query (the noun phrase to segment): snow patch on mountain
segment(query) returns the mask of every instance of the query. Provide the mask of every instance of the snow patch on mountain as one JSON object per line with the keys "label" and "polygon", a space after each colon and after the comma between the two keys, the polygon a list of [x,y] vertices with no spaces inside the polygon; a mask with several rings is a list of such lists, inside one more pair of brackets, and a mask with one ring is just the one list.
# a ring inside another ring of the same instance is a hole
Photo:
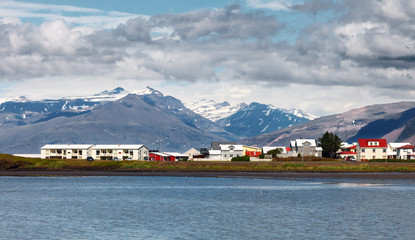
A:
{"label": "snow patch on mountain", "polygon": [[158,97],[162,97],[164,96],[161,92],[156,90],[152,88],[147,86],[147,87],[141,90],[137,90],[130,92],[130,94],[141,95],[150,95],[152,94],[160,96]]}
{"label": "snow patch on mountain", "polygon": [[214,122],[224,118],[227,118],[241,109],[247,106],[245,103],[237,104],[239,105],[231,106],[227,101],[219,103],[213,100],[202,99],[202,100],[194,102],[190,104],[185,104],[185,106],[193,111],[198,114]]}
{"label": "snow patch on mountain", "polygon": [[297,109],[288,109],[290,110],[284,109],[279,109],[282,111],[286,113],[288,113],[298,117],[305,118],[311,120],[313,120],[319,118],[318,116],[315,116],[307,113],[301,110]]}
{"label": "snow patch on mountain", "polygon": [[30,102],[31,101],[24,96],[19,96],[21,97],[15,97],[1,98],[0,100],[0,104],[7,102],[11,102],[22,103]]}

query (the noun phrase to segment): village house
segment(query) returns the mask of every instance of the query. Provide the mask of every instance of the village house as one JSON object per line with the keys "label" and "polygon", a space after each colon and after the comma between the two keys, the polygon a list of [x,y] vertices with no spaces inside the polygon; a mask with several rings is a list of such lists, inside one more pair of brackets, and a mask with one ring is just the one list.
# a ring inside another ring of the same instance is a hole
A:
{"label": "village house", "polygon": [[242,148],[243,146],[243,156],[255,157],[259,157],[262,153],[262,149],[257,147],[243,145]]}
{"label": "village house", "polygon": [[98,160],[148,160],[149,150],[146,146],[142,145],[94,145],[91,152],[91,158]]}
{"label": "village house", "polygon": [[292,156],[296,156],[298,155],[305,156],[322,157],[322,150],[324,150],[320,147],[317,147],[317,143],[316,143],[315,139],[296,139],[295,141],[291,141],[290,144],[291,152]]}
{"label": "village house", "polygon": [[395,143],[388,143],[387,156],[388,159],[399,159],[398,152],[398,148],[409,145],[411,144],[407,142],[405,143],[393,142]]}
{"label": "village house", "polygon": [[[243,145],[231,144],[225,144],[219,143],[219,145],[216,145],[217,142],[212,142],[212,147],[208,150],[209,154],[208,157],[203,159],[203,160],[212,161],[228,161],[232,159],[233,157],[237,157],[244,156],[244,150]],[[218,149],[215,148],[220,148]]]}
{"label": "village house", "polygon": [[152,161],[172,161],[171,158],[172,160],[171,156],[163,153],[157,152],[150,152],[149,155],[149,160]]}
{"label": "village house", "polygon": [[210,149],[208,151],[209,153],[208,158],[207,156],[206,160],[222,160],[222,151],[220,150],[214,150]]}
{"label": "village house", "polygon": [[228,160],[233,158],[234,157],[239,157],[244,156],[244,150],[242,145],[223,144],[220,145],[221,155],[221,159],[224,160]]}
{"label": "village house", "polygon": [[397,155],[399,159],[410,160],[415,158],[414,146],[409,144],[408,145],[402,146],[397,148]]}
{"label": "village house", "polygon": [[358,139],[356,150],[357,161],[367,161],[373,159],[387,159],[387,153],[388,145],[386,139]]}
{"label": "village house", "polygon": [[[266,146],[262,148],[262,153],[266,156],[269,151],[277,149],[277,148],[280,149],[281,153],[276,156],[281,157],[286,157],[290,156],[288,155],[291,151],[291,149],[290,147],[278,146]],[[268,158],[271,158],[271,156],[268,156]]]}
{"label": "village house", "polygon": [[41,147],[41,159],[86,159],[91,154],[91,150],[93,146],[92,144],[48,144]]}
{"label": "village house", "polygon": [[233,141],[212,141],[211,144],[210,150],[221,150],[221,145],[234,145],[237,143]]}
{"label": "village house", "polygon": [[340,150],[336,153],[340,156],[339,157],[345,160],[356,160],[356,149],[357,143],[349,144],[346,142],[342,142],[340,148]]}
{"label": "village house", "polygon": [[162,152],[165,154],[170,156],[170,161],[183,161],[188,159],[188,156],[177,152]]}
{"label": "village house", "polygon": [[192,148],[190,149],[183,154],[187,156],[189,160],[193,160],[194,157],[200,157],[201,153],[201,152],[194,148]]}

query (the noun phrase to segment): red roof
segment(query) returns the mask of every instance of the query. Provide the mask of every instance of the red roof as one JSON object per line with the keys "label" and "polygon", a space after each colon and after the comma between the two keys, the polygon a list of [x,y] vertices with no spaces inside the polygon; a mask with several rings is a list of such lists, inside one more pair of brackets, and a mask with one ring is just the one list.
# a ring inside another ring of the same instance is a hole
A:
{"label": "red roof", "polygon": [[348,155],[356,154],[356,152],[344,151],[339,154]]}
{"label": "red roof", "polygon": [[406,145],[398,148],[399,149],[412,149],[415,147],[411,145]]}
{"label": "red roof", "polygon": [[356,149],[357,146],[356,145],[352,145],[354,146],[350,147],[350,149]]}
{"label": "red roof", "polygon": [[[360,147],[367,148],[387,148],[387,143],[386,139],[358,139],[358,143]],[[377,142],[380,144],[376,145],[369,145],[369,142]]]}

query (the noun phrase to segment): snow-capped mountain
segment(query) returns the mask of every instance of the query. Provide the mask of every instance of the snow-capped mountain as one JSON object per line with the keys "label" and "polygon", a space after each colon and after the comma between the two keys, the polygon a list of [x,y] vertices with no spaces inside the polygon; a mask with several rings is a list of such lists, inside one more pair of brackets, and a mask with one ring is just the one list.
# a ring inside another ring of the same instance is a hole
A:
{"label": "snow-capped mountain", "polygon": [[318,139],[327,131],[334,133],[344,141],[349,142],[354,142],[361,138],[384,138],[392,142],[410,142],[413,144],[415,140],[415,102],[396,102],[398,103],[380,104],[372,105],[350,110],[344,113],[320,117],[312,121],[302,124],[247,139],[242,142],[249,145],[255,144],[261,146],[269,146],[288,145],[293,139],[304,138]]}
{"label": "snow-capped mountain", "polygon": [[231,106],[227,101],[219,103],[213,100],[209,100],[203,99],[202,100],[194,102],[188,105],[185,105],[190,109],[194,111],[194,112],[214,122],[215,122],[221,119],[226,118],[235,113],[241,109],[247,106],[245,103],[237,104],[239,105]]}
{"label": "snow-capped mountain", "polygon": [[271,132],[310,121],[309,119],[295,115],[289,112],[289,110],[283,110],[272,106],[253,102],[252,103],[226,118],[221,119],[216,122],[219,126],[223,127],[225,130],[241,137],[252,137]]}
{"label": "snow-capped mountain", "polygon": [[[179,146],[181,141],[188,146],[192,138],[196,144],[205,143],[199,139],[230,140],[234,141],[247,136],[254,136],[297,124],[308,120],[290,113],[291,110],[282,110],[268,105],[253,103],[248,106],[244,103],[232,107],[228,102],[217,103],[211,100],[203,100],[194,103],[187,107],[178,99],[171,96],[164,96],[160,91],[147,87],[141,90],[129,91],[119,87],[114,89],[87,96],[66,97],[59,99],[48,99],[37,101],[31,101],[23,97],[6,99],[0,105],[0,133],[13,134],[13,151],[19,152],[19,145],[23,144],[20,153],[30,150],[27,145],[31,145],[33,150],[38,149],[41,144],[66,141],[73,143],[79,143],[87,139],[83,134],[87,129],[81,129],[82,123],[77,121],[88,119],[88,132],[101,137],[102,142],[114,142],[110,135],[100,134],[103,130],[116,135],[119,142],[123,135],[133,138],[127,129],[140,129],[135,126],[144,126],[144,120],[149,119],[148,114],[169,119],[173,122],[179,121],[181,123],[169,126],[165,121],[163,126],[156,125],[164,121],[152,120],[155,124],[150,127],[149,122],[145,123],[150,130],[139,130],[147,134],[146,139],[152,139],[149,134],[153,131],[158,138],[158,142],[168,136],[172,136],[174,132],[186,131],[195,135],[184,138],[183,134],[179,134],[183,140],[175,139],[175,146]],[[24,139],[19,139],[18,135],[28,139],[26,132],[30,130],[32,135],[36,132],[36,127],[42,128],[45,134],[49,132],[54,139],[44,134],[39,140],[34,135],[29,142],[24,143]],[[114,118],[122,118],[125,126],[117,125]],[[65,136],[59,132],[63,125],[68,128],[65,133],[71,136]],[[102,113],[102,118],[90,118],[89,116],[98,112]],[[113,106],[119,106],[126,111],[120,112]],[[7,145],[9,139],[5,138],[3,143]],[[155,144],[152,142],[142,142],[147,145]],[[110,123],[110,128],[102,129]],[[305,114],[297,110],[296,114]],[[134,101],[141,101],[144,103],[134,103]],[[154,114],[160,111],[164,114]],[[92,119],[97,120],[95,125]],[[128,102],[123,100],[129,98]],[[138,107],[143,109],[134,109]],[[80,129],[76,128],[77,124]]]}
{"label": "snow-capped mountain", "polygon": [[114,101],[122,98],[129,94],[129,92],[124,89],[120,87],[118,87],[112,90],[106,90],[96,94],[89,96],[83,96],[65,97],[62,99],[66,100],[70,100],[81,99],[85,101],[92,102],[105,102]]}
{"label": "snow-capped mountain", "polygon": [[286,113],[291,114],[298,117],[303,118],[310,120],[313,120],[318,118],[318,117],[305,112],[299,109],[292,109],[286,110],[288,109],[280,109],[282,108],[278,109]]}
{"label": "snow-capped mountain", "polygon": [[[202,100],[194,102],[185,106],[206,118],[210,119],[211,121],[215,122],[221,119],[225,119],[248,106],[246,103],[242,103],[232,106],[226,101],[221,103],[211,100],[202,99]],[[277,108],[272,105],[267,105],[269,109],[278,110],[288,114],[293,115],[300,118],[304,118],[309,120],[313,120],[319,117],[314,116],[303,111],[298,109],[287,109]]]}
{"label": "snow-capped mountain", "polygon": [[164,150],[176,150],[184,151],[191,147],[207,147],[213,140],[238,140],[237,136],[227,132],[211,121],[197,114],[185,107],[181,101],[171,96],[165,96],[160,92],[148,87],[142,90],[130,92],[120,88],[84,97],[72,97],[52,100],[30,101],[6,101],[0,105],[0,152],[11,153],[30,153],[38,152],[41,146],[48,143],[82,143],[86,141],[100,143],[124,143],[139,142],[153,148]]}
{"label": "snow-capped mountain", "polygon": [[21,97],[17,97],[1,98],[0,100],[0,104],[7,102],[29,102],[31,101],[24,96],[19,96]]}

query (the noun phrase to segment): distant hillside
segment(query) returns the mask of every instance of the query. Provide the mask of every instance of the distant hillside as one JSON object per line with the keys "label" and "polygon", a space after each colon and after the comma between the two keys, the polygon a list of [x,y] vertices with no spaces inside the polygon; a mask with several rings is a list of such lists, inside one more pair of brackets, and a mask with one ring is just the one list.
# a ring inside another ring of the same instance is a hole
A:
{"label": "distant hillside", "polygon": [[414,139],[415,137],[415,108],[413,108],[408,110],[383,119],[376,120],[366,125],[365,127],[361,128],[357,134],[349,139],[349,141],[356,141],[360,138],[385,138],[389,141],[393,141],[410,142],[415,143]]}
{"label": "distant hillside", "polygon": [[243,137],[252,137],[257,135],[271,132],[310,121],[309,119],[303,117],[299,117],[293,114],[271,106],[254,102],[247,106],[242,108],[235,113],[223,119],[218,120],[216,123],[227,131],[236,135]]}
{"label": "distant hillside", "polygon": [[357,135],[361,129],[367,126],[371,123],[377,120],[382,120],[392,118],[397,114],[403,114],[403,119],[399,120],[397,122],[394,127],[383,129],[384,124],[376,123],[379,126],[369,130],[370,129],[364,130],[369,134],[377,132],[388,133],[397,126],[399,121],[406,122],[402,120],[405,119],[409,121],[411,118],[409,117],[412,110],[405,114],[403,112],[415,107],[415,102],[399,102],[397,103],[373,105],[351,110],[344,113],[322,117],[306,123],[280,130],[274,132],[243,140],[243,142],[247,144],[260,146],[271,145],[289,145],[290,140],[298,138],[312,138],[316,139],[322,136],[325,131],[334,132],[341,138],[344,140],[355,140]]}
{"label": "distant hillside", "polygon": [[211,141],[224,139],[203,130],[185,123],[178,118],[167,113],[164,110],[149,104],[137,95],[128,95],[125,97],[115,101],[100,105],[81,115],[67,116],[61,116],[44,121],[40,121],[35,123],[5,128],[1,128],[0,141],[0,152],[5,153],[36,153],[43,144],[51,143],[49,144],[59,143],[63,144],[70,143],[115,144],[138,143],[146,144],[149,148],[154,148],[166,151],[176,150],[185,151],[194,146],[209,146]]}

